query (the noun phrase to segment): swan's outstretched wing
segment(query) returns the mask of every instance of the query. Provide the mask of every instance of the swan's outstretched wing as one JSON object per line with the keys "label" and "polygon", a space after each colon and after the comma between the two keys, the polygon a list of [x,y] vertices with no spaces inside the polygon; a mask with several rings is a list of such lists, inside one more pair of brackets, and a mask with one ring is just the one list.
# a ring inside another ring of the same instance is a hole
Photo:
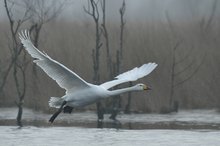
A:
{"label": "swan's outstretched wing", "polygon": [[101,86],[107,89],[108,89],[120,84],[131,81],[136,81],[136,80],[145,76],[151,73],[157,66],[157,64],[155,63],[148,63],[141,66],[142,67],[137,67],[131,70],[121,74],[115,77],[117,79],[110,81],[106,82],[100,85]]}
{"label": "swan's outstretched wing", "polygon": [[19,37],[22,43],[29,54],[34,58],[36,58],[37,59],[32,62],[34,62],[46,72],[48,76],[55,80],[60,87],[65,89],[68,94],[69,91],[73,91],[83,89],[89,87],[89,84],[76,74],[66,67],[65,66],[49,57],[46,53],[43,53],[36,48],[32,43],[29,34],[29,32],[25,30],[24,32],[19,33]]}

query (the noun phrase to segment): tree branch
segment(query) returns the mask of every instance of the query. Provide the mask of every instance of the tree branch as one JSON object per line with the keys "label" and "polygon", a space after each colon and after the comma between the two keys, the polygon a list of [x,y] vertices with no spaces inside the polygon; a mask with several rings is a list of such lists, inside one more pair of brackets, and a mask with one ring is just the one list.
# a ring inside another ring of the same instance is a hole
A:
{"label": "tree branch", "polygon": [[185,72],[186,70],[187,72],[187,68],[188,69],[193,65],[195,60],[193,59],[190,64],[183,69],[175,73],[174,71],[174,76],[176,76],[180,74]]}
{"label": "tree branch", "polygon": [[195,75],[193,74],[196,74],[204,62],[207,54],[205,53],[202,59],[202,60],[195,70],[186,78],[178,83],[175,84],[174,87],[178,86],[184,83],[190,79]]}

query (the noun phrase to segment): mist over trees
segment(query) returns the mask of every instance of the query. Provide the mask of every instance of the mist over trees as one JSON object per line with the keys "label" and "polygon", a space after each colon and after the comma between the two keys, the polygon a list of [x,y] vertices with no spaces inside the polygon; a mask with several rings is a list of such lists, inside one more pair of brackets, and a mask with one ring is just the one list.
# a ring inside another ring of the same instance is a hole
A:
{"label": "mist over trees", "polygon": [[[220,43],[219,39],[220,37],[220,3],[216,0],[209,1],[201,0],[190,1],[172,0],[165,1],[159,0],[137,1],[125,0],[126,6],[126,11],[124,16],[125,24],[123,32],[123,58],[119,72],[121,73],[125,71],[148,62],[155,62],[159,64],[156,70],[147,77],[137,81],[145,83],[154,89],[149,92],[144,92],[132,94],[130,107],[131,111],[154,112],[163,113],[169,111],[173,108],[173,102],[178,102],[179,108],[187,109],[200,108],[215,108],[220,107],[219,87],[220,83],[219,71],[220,53],[219,49]],[[61,6],[66,10],[58,10],[53,12],[47,19],[43,19],[30,13],[30,15],[23,25],[17,29],[18,32],[23,29],[31,29],[33,42],[37,45],[40,50],[44,50],[49,56],[62,63],[89,82],[94,83],[94,81],[100,83],[110,80],[110,70],[108,61],[113,62],[117,62],[117,51],[120,46],[120,15],[119,10],[123,1],[106,1],[106,7],[105,26],[108,32],[108,42],[109,46],[105,44],[106,37],[101,37],[100,42],[102,45],[99,51],[99,77],[94,77],[93,64],[93,49],[96,44],[96,32],[94,20],[85,13],[83,5],[86,9],[87,1],[77,3],[78,1],[72,2],[66,1],[66,5]],[[23,106],[47,112],[53,110],[48,107],[48,99],[52,96],[62,96],[64,91],[39,68],[34,66],[31,57],[22,51],[19,57],[19,62],[12,67],[19,68],[21,72],[16,74],[16,78],[22,83],[23,76],[22,71],[25,67],[25,98]],[[10,26],[10,22],[7,18],[5,11],[0,21],[0,51],[0,103],[1,107],[10,106],[16,106],[15,102],[18,95],[18,89],[16,85],[14,70],[8,71],[7,79],[5,76],[10,65],[13,55],[13,48],[18,48],[20,44],[16,33],[12,38]],[[19,1],[18,7],[12,9],[11,2],[9,7],[12,11],[16,22],[21,19],[27,7],[25,1]],[[128,101],[128,94],[121,96],[121,105],[124,110]],[[99,29],[105,32],[101,25],[103,21],[101,17]],[[85,109],[96,109],[95,104]],[[51,4],[58,6],[56,0],[53,0]],[[108,51],[107,47],[109,47],[110,56],[109,61],[107,55]],[[46,12],[36,11],[40,14],[47,14]],[[1,9],[5,9],[1,1]],[[33,10],[38,6],[33,4]],[[77,12],[71,9],[77,7]],[[13,37],[18,41],[13,43]],[[16,43],[18,47],[11,46]],[[19,64],[25,65],[20,68]],[[94,78],[100,78],[95,81]]]}

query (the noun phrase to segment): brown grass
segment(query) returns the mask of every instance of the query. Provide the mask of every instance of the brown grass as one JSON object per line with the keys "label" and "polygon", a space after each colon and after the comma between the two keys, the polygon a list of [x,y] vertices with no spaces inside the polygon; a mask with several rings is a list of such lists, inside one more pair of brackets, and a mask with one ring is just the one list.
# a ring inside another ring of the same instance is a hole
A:
{"label": "brown grass", "polygon": [[[198,65],[201,61],[203,55],[206,53],[207,55],[203,64],[196,74],[189,80],[183,84],[175,88],[174,96],[176,100],[180,102],[180,108],[211,108],[219,106],[219,85],[220,81],[219,74],[220,55],[218,38],[220,36],[214,32],[219,31],[219,27],[215,27],[215,30],[210,30],[205,35],[196,23],[192,22],[183,24],[179,22],[176,29],[176,37],[170,30],[168,24],[159,22],[154,24],[145,22],[134,22],[130,23],[126,23],[124,51],[123,70],[124,71],[151,61],[159,64],[158,68],[151,74],[137,82],[146,83],[154,89],[149,92],[144,92],[132,94],[132,109],[146,112],[149,111],[158,112],[169,105],[171,69],[171,63],[172,49],[177,41],[181,39],[182,43],[177,52],[177,60],[183,58],[193,46],[193,50],[188,59],[175,68],[177,71],[183,69],[193,58],[194,65],[175,79],[176,82],[180,81],[187,77]],[[91,52],[94,46],[95,38],[93,22],[74,22],[56,21],[47,24],[41,33],[39,49],[45,51],[50,56],[63,64],[78,74],[88,82],[92,82],[93,73]],[[25,101],[25,106],[46,111],[49,111],[48,102],[49,97],[54,96],[63,96],[64,90],[60,89],[56,83],[48,77],[42,70],[37,67],[37,77],[32,74],[32,62],[27,70],[27,82],[28,86]],[[7,61],[10,55],[7,46],[8,40],[6,35],[9,31],[6,23],[1,22],[0,28],[1,34],[0,43],[1,51],[0,56],[1,64],[1,69],[7,68]],[[14,105],[15,95],[15,89],[12,77],[10,75],[4,90],[5,95],[0,97],[0,101],[1,106]],[[110,47],[113,58],[115,61],[115,53],[119,46],[119,25],[114,22],[107,24],[110,36]],[[103,44],[101,51],[101,81],[108,81],[106,69],[105,48]],[[126,93],[123,97],[123,107],[126,103]],[[94,108],[94,105],[88,108]]]}

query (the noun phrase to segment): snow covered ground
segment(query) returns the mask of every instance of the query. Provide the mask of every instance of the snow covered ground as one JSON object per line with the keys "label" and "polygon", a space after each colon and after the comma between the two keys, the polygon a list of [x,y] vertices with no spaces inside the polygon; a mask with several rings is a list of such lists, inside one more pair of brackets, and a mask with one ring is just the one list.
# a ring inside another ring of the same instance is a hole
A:
{"label": "snow covered ground", "polygon": [[[20,129],[15,126],[16,124],[15,120],[17,112],[17,108],[0,108],[0,133],[0,145],[7,146],[50,146],[62,145],[69,146],[77,145],[78,146],[128,146],[159,146],[163,145],[172,146],[219,146],[220,142],[220,114],[215,110],[184,110],[177,113],[167,114],[162,115],[158,114],[136,114],[126,115],[122,114],[117,116],[122,125],[119,129],[106,128],[100,129],[95,128],[97,119],[95,112],[88,112],[68,114],[60,114],[53,125],[48,123],[48,120],[52,114],[47,114],[30,110],[31,109],[24,109],[23,118],[24,127]],[[109,119],[108,120],[109,115],[105,115],[104,123],[111,123]],[[107,125],[106,125],[103,127],[112,127]],[[84,128],[86,127],[94,127],[92,128]],[[132,130],[126,130],[128,129],[134,129]]]}
{"label": "snow covered ground", "polygon": [[75,145],[76,146],[135,146],[170,146],[219,146],[220,142],[220,131],[212,130],[127,130],[105,129],[87,128],[65,127],[34,127],[32,126],[19,129],[14,126],[0,126],[0,145],[5,146],[55,146],[59,145],[71,146]]}
{"label": "snow covered ground", "polygon": [[[119,114],[116,118],[122,123],[120,128],[131,129],[212,129],[216,129],[220,130],[220,113],[215,110],[182,110],[177,113],[167,114],[132,114],[128,115],[124,114]],[[91,127],[95,128],[96,126],[97,117],[95,112],[88,111],[88,112],[77,113],[67,114],[60,114],[55,121],[53,125],[60,126],[72,126]],[[50,119],[51,114],[46,114],[39,112],[33,111],[29,109],[24,109],[23,117],[24,125],[45,126],[52,126],[48,123],[49,117]],[[15,120],[17,112],[17,108],[0,108],[0,125],[16,125]],[[109,120],[109,115],[105,115],[104,123],[111,123],[111,120]],[[103,127],[112,127],[107,124]]]}

